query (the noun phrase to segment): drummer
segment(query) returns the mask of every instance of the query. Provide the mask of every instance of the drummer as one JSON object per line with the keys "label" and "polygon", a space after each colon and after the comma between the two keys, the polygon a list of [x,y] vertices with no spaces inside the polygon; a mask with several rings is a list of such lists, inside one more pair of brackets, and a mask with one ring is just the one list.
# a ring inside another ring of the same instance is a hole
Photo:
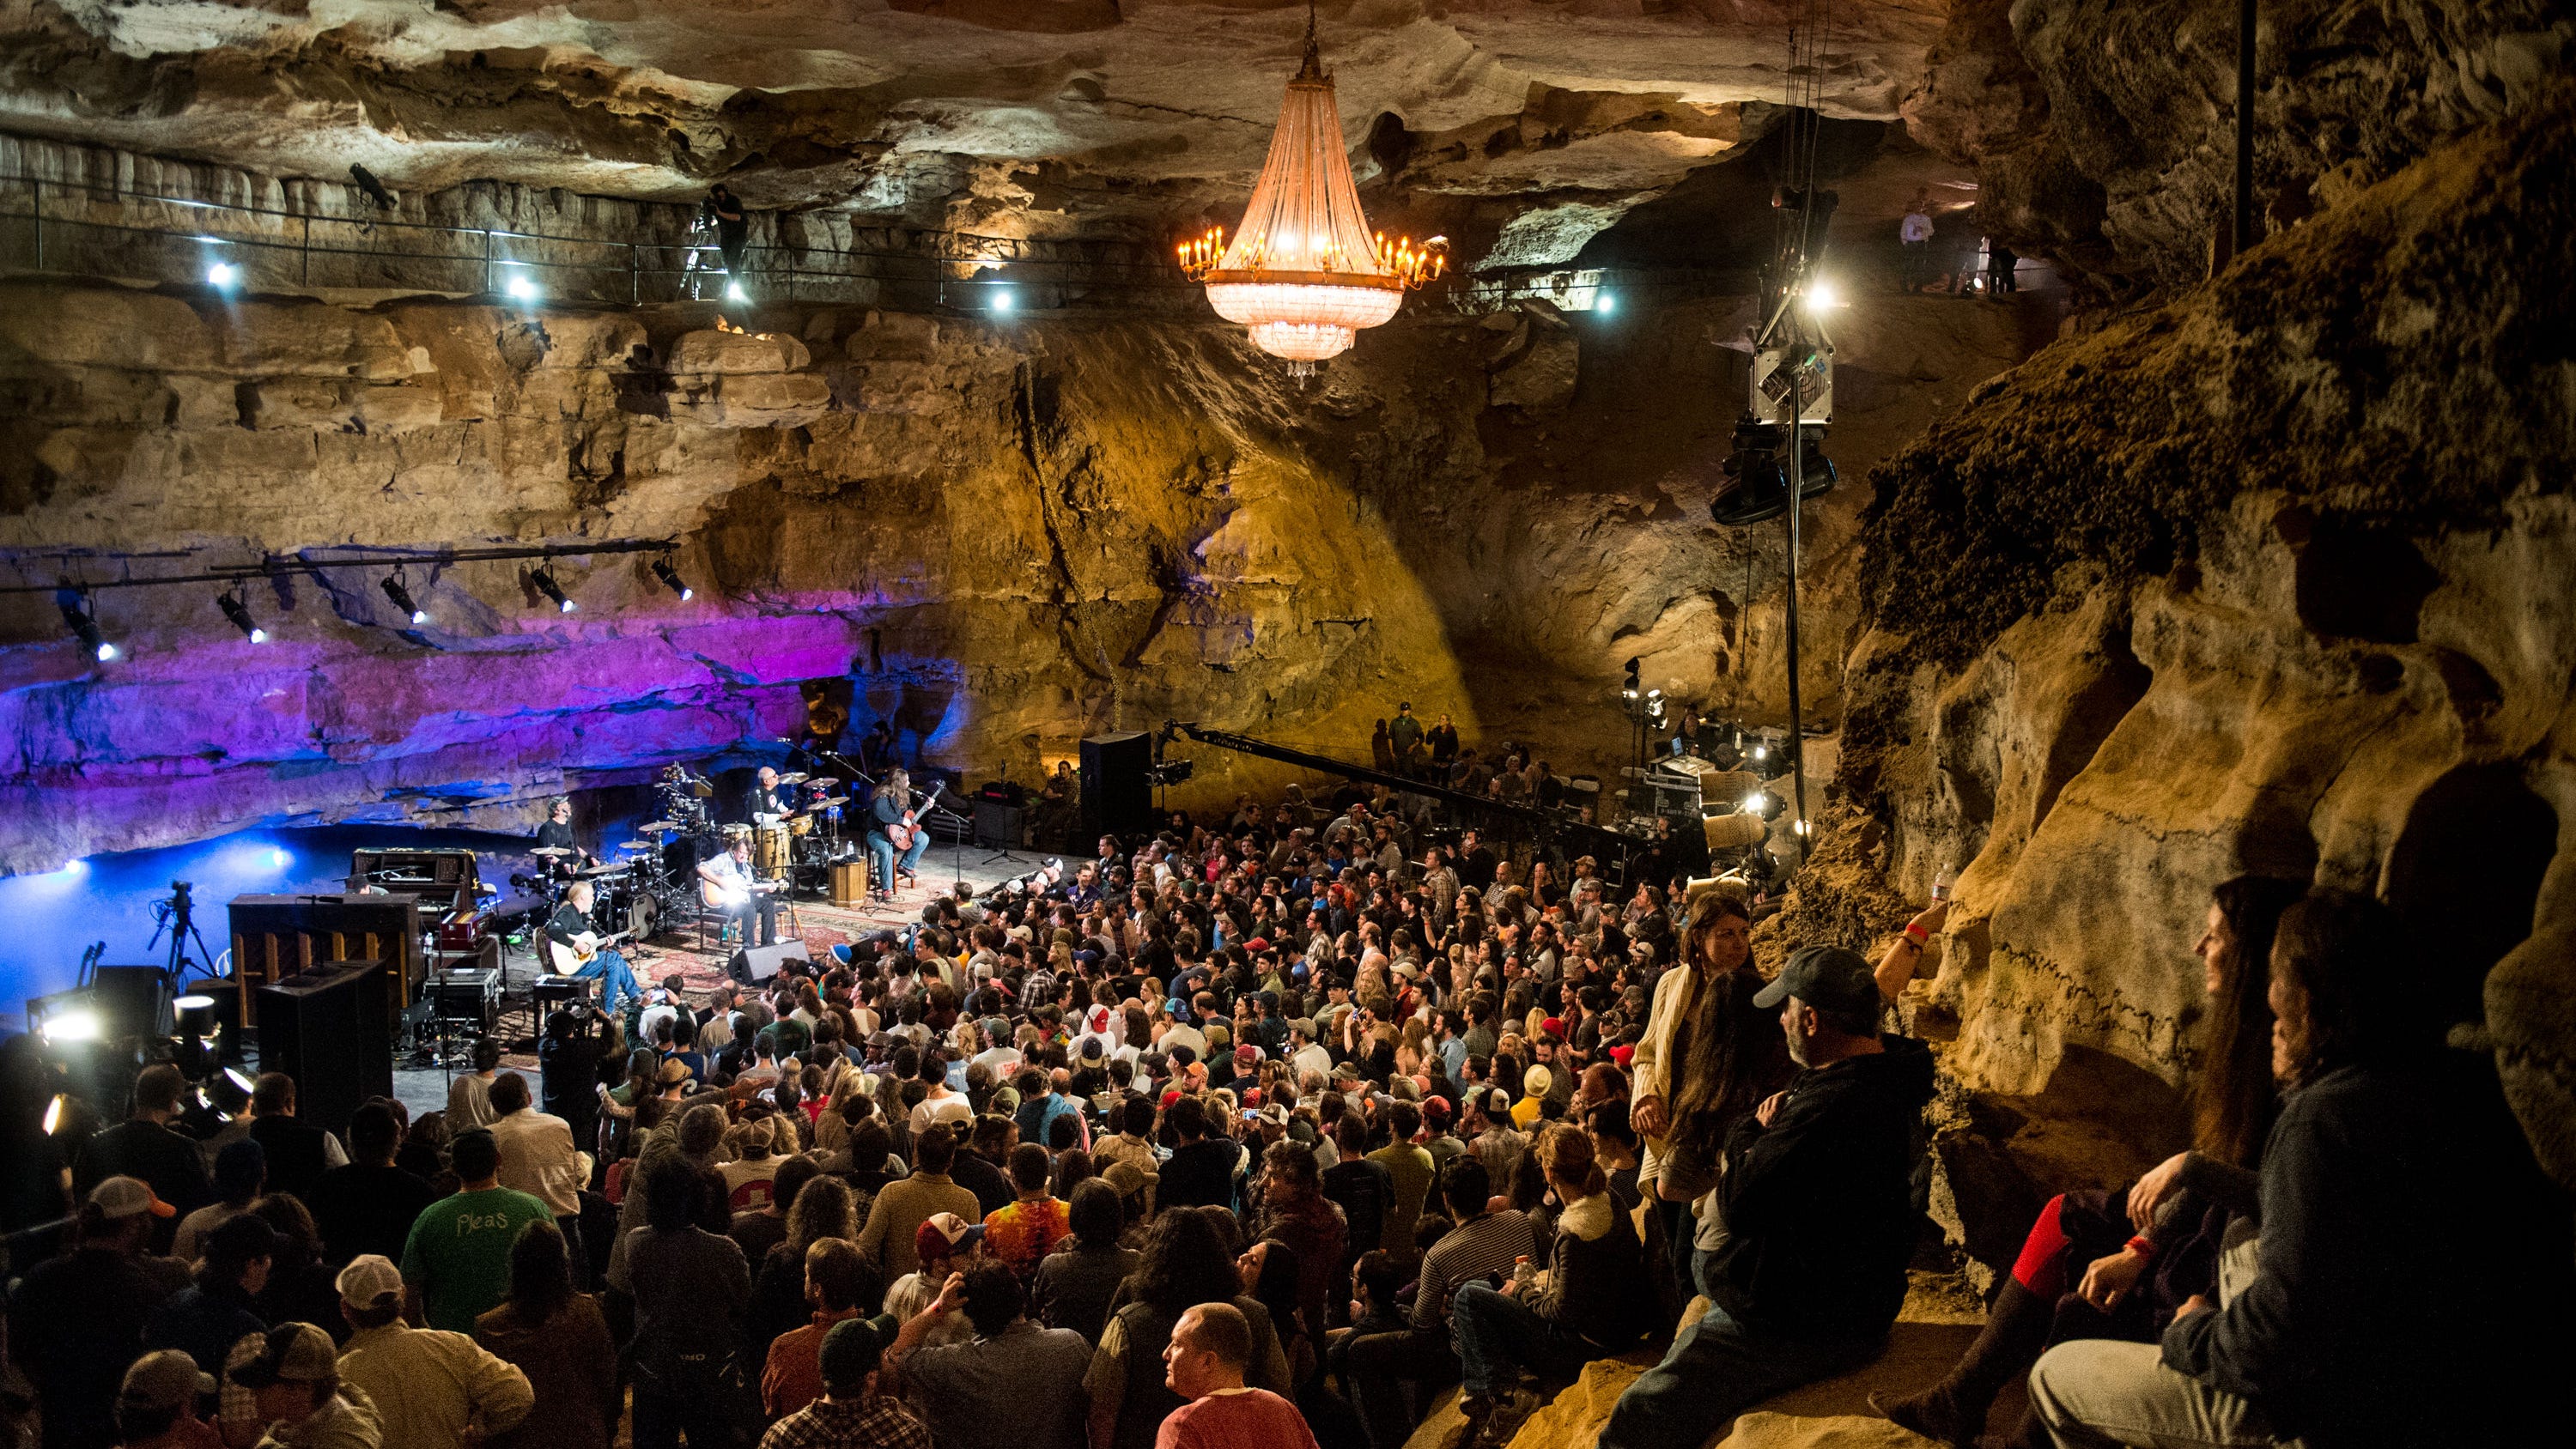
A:
{"label": "drummer", "polygon": [[794,791],[792,787],[782,790],[781,774],[774,767],[764,766],[758,770],[756,782],[749,793],[746,804],[746,820],[755,824],[767,824],[792,810]]}
{"label": "drummer", "polygon": [[548,820],[540,826],[536,834],[536,845],[542,851],[559,851],[568,853],[541,857],[551,873],[568,876],[575,868],[600,864],[597,857],[579,846],[571,824],[572,809],[568,797],[557,797],[550,804]]}

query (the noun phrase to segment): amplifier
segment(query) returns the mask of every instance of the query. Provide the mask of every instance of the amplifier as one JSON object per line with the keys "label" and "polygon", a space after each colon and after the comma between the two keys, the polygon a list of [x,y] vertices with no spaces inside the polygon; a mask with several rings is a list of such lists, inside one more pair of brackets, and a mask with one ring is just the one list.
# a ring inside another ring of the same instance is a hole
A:
{"label": "amplifier", "polygon": [[1021,844],[1023,811],[1018,804],[998,801],[985,795],[975,801],[973,813],[974,845],[989,849],[1016,849]]}
{"label": "amplifier", "polygon": [[478,967],[447,968],[432,973],[427,992],[433,1019],[456,1023],[470,1023],[485,1031],[491,1030],[498,1020],[501,989],[501,973],[494,969]]}

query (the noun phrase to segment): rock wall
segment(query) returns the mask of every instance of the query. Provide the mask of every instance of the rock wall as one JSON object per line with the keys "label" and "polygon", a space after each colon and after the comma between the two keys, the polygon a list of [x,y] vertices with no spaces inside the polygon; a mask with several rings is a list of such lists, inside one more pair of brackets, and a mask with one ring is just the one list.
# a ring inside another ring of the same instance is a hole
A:
{"label": "rock wall", "polygon": [[[546,792],[631,781],[670,760],[719,758],[797,727],[806,685],[845,680],[859,723],[890,717],[922,759],[1028,780],[1090,732],[1189,717],[1356,759],[1397,700],[1456,715],[1471,737],[1536,739],[1560,770],[1615,775],[1629,738],[1613,702],[1622,659],[1644,653],[1659,688],[1762,712],[1776,701],[1779,529],[1719,531],[1705,512],[1740,386],[1743,301],[1677,303],[1570,322],[1542,305],[1477,322],[1420,315],[1374,334],[1308,387],[1251,353],[1233,327],[1070,316],[1029,322],[776,305],[748,314],[767,336],[721,332],[703,305],[584,312],[413,300],[368,306],[25,282],[0,299],[0,540],[25,582],[178,572],[178,559],[105,557],[188,549],[201,564],[300,553],[322,571],[255,588],[250,605],[275,638],[254,647],[221,619],[213,585],[99,592],[99,615],[129,656],[103,668],[86,658],[41,592],[0,602],[0,709],[12,744],[0,865],[39,870],[96,850],[184,840],[260,822],[382,818],[510,824]],[[2004,309],[1908,298],[1919,319],[1854,333],[1845,468],[1859,470],[2026,349]],[[434,620],[407,632],[370,571],[329,566],[333,546],[667,538],[699,598],[675,601],[634,554],[563,560],[554,570],[580,611],[557,613],[513,563],[410,569],[409,585]],[[1252,760],[1199,750],[1200,776],[1175,801],[1214,802],[1280,773]],[[1861,491],[1846,486],[1821,513],[1811,564],[1842,568]],[[1849,631],[1849,587],[1815,593],[1820,637]],[[1832,702],[1832,641],[1810,655],[1815,698]]]}
{"label": "rock wall", "polygon": [[[2514,117],[2469,134],[2244,256],[2211,284],[2099,320],[1989,385],[1884,468],[1860,538],[1868,557],[1907,562],[1873,571],[1849,675],[1845,771],[1853,813],[1800,895],[1814,925],[1886,929],[1944,862],[1965,866],[1927,1021],[1956,1020],[1950,1070],[2007,1104],[2047,1091],[2061,1115],[2103,1084],[2119,1085],[2129,1115],[2164,1119],[2192,1070],[2199,970],[2189,953],[2213,883],[2252,869],[2378,890],[2423,933],[2426,1010],[2486,1021],[2517,1107],[2550,1169],[2576,1184],[2576,833],[2576,384],[2565,276],[2576,184],[2576,90],[2563,86]],[[2136,1145],[2074,1161],[2051,1189],[2135,1166]]]}

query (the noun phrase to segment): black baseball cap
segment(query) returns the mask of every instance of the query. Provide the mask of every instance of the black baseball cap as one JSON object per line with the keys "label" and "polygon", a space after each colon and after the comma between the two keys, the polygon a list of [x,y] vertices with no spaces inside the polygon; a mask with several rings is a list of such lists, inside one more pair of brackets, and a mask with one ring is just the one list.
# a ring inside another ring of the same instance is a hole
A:
{"label": "black baseball cap", "polygon": [[1792,995],[1813,1008],[1875,1014],[1882,1002],[1873,971],[1865,958],[1847,948],[1830,945],[1807,945],[1793,950],[1783,971],[1753,998],[1757,1008],[1774,1008]]}

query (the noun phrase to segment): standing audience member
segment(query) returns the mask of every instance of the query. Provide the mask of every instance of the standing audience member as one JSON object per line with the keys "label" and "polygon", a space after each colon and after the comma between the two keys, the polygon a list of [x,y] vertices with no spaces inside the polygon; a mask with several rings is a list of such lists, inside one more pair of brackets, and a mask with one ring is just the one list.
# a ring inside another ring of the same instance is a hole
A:
{"label": "standing audience member", "polygon": [[572,1262],[578,1266],[585,1261],[580,1227],[581,1191],[590,1180],[591,1158],[577,1147],[568,1122],[535,1109],[526,1079],[515,1071],[501,1074],[493,1084],[489,1098],[494,1117],[489,1129],[501,1157],[496,1179],[501,1186],[527,1194],[544,1204],[567,1242]]}
{"label": "standing audience member", "polygon": [[512,1247],[522,1229],[532,1221],[553,1221],[553,1214],[539,1198],[498,1184],[500,1153],[492,1131],[480,1128],[457,1137],[450,1151],[451,1164],[461,1183],[458,1192],[431,1205],[414,1224],[402,1252],[401,1271],[428,1326],[450,1332],[470,1334],[478,1317],[499,1304],[507,1291]]}
{"label": "standing audience member", "polygon": [[934,1449],[928,1429],[895,1398],[880,1392],[879,1380],[886,1343],[874,1324],[856,1319],[841,1323],[824,1336],[818,1355],[826,1395],[771,1427],[760,1442],[760,1449]]}
{"label": "standing audience member", "polygon": [[1097,1345],[1111,1304],[1122,1284],[1136,1269],[1142,1254],[1119,1245],[1127,1220],[1120,1192],[1106,1180],[1093,1178],[1076,1185],[1066,1216],[1071,1235],[1042,1261],[1031,1288],[1031,1304],[1047,1327],[1076,1330],[1089,1343]]}
{"label": "standing audience member", "polygon": [[[1092,1349],[1078,1333],[1041,1327],[1027,1320],[1018,1276],[1000,1264],[987,1264],[950,1277],[937,1298],[904,1325],[890,1351],[910,1402],[929,1428],[937,1449],[1084,1449],[1086,1401],[1083,1384]],[[962,1312],[973,1327],[973,1340],[949,1346],[916,1347],[942,1318]]]}
{"label": "standing audience member", "polygon": [[405,1134],[393,1106],[380,1100],[361,1104],[353,1113],[349,1128],[352,1161],[317,1177],[306,1202],[316,1220],[325,1262],[337,1267],[365,1253],[400,1259],[415,1221],[440,1195],[425,1179],[394,1164]]}
{"label": "standing audience member", "polygon": [[121,1449],[215,1449],[221,1442],[218,1428],[204,1416],[204,1407],[219,1392],[219,1383],[189,1356],[173,1349],[144,1354],[126,1371],[113,1410]]}
{"label": "standing audience member", "polygon": [[1071,1230],[1066,1203],[1050,1195],[1051,1160],[1046,1148],[1025,1141],[1011,1151],[1008,1168],[1017,1199],[984,1218],[984,1248],[994,1259],[1013,1271],[1024,1285],[1034,1280],[1044,1259]]}
{"label": "standing audience member", "polygon": [[523,1228],[512,1249],[508,1292],[502,1304],[476,1319],[474,1342],[525,1375],[534,1396],[533,1408],[514,1427],[490,1439],[485,1449],[608,1449],[623,1409],[616,1350],[605,1318],[594,1298],[575,1292],[567,1241],[551,1224],[532,1223]]}
{"label": "standing audience member", "polygon": [[891,1183],[878,1195],[856,1242],[860,1251],[875,1262],[881,1278],[890,1283],[912,1271],[918,1262],[914,1240],[922,1224],[943,1211],[979,1224],[985,1216],[973,1193],[954,1182],[948,1174],[957,1154],[955,1135],[944,1124],[931,1127],[915,1138],[914,1173],[898,1182]]}
{"label": "standing audience member", "polygon": [[227,1146],[216,1156],[214,1173],[215,1201],[180,1218],[170,1255],[182,1263],[194,1263],[199,1256],[202,1238],[223,1222],[248,1211],[265,1187],[265,1152],[256,1141],[245,1138]]}
{"label": "standing audience member", "polygon": [[685,1437],[690,1449],[730,1449],[733,1426],[752,1406],[735,1361],[750,1290],[748,1267],[738,1247],[728,1238],[702,1229],[696,1220],[703,1189],[698,1169],[682,1154],[660,1150],[644,1162],[645,1225],[631,1235],[626,1262],[634,1286],[635,1328],[631,1351],[634,1449],[674,1449]]}
{"label": "standing audience member", "polygon": [[340,1379],[337,1348],[330,1334],[311,1323],[296,1322],[279,1325],[237,1349],[229,1367],[230,1382],[250,1396],[254,1420],[265,1427],[256,1449],[383,1449],[384,1426],[379,1412],[364,1390]]}
{"label": "standing audience member", "polygon": [[[173,1128],[187,1084],[177,1066],[161,1063],[144,1068],[135,1080],[129,1119],[95,1134],[81,1144],[74,1159],[73,1192],[84,1199],[109,1178],[121,1176],[141,1180],[156,1199],[184,1215],[214,1200],[207,1162],[194,1143]],[[165,1220],[155,1224],[156,1235],[147,1248],[155,1253],[168,1251],[177,1225]]]}
{"label": "standing audience member", "polygon": [[883,1297],[883,1287],[871,1266],[850,1242],[837,1238],[815,1241],[807,1251],[805,1265],[808,1301],[812,1308],[812,1322],[771,1342],[760,1383],[764,1412],[773,1420],[796,1412],[825,1393],[821,1364],[821,1346],[834,1325],[871,1313]]}
{"label": "standing audience member", "polygon": [[196,1266],[193,1283],[164,1302],[144,1329],[143,1346],[152,1349],[175,1349],[188,1353],[200,1368],[212,1374],[221,1370],[233,1345],[246,1335],[263,1331],[268,1324],[257,1308],[257,1299],[266,1286],[277,1238],[265,1218],[246,1213],[224,1223],[207,1236],[203,1258]]}
{"label": "standing audience member", "polygon": [[103,1449],[116,1441],[113,1408],[125,1372],[141,1356],[145,1327],[159,1307],[188,1284],[185,1266],[147,1253],[148,1243],[174,1213],[139,1177],[111,1176],[92,1187],[77,1218],[71,1252],[31,1265],[9,1301],[9,1350],[44,1404],[42,1449]]}
{"label": "standing audience member", "polygon": [[255,1079],[252,1097],[252,1122],[248,1135],[264,1149],[268,1189],[305,1197],[324,1171],[347,1164],[348,1158],[338,1138],[326,1130],[300,1120],[297,1114],[297,1091],[293,1078],[281,1072],[263,1072]]}
{"label": "standing audience member", "polygon": [[342,1312],[352,1332],[338,1363],[343,1383],[363,1391],[380,1416],[384,1449],[470,1449],[517,1425],[534,1405],[530,1380],[521,1370],[491,1353],[468,1335],[434,1329],[415,1329],[403,1322],[405,1287],[401,1271],[388,1259],[371,1255],[354,1259],[337,1277]]}
{"label": "standing audience member", "polygon": [[491,1103],[490,1094],[502,1056],[502,1044],[498,1036],[487,1035],[476,1042],[473,1053],[473,1070],[455,1078],[449,1085],[446,1118],[452,1132],[491,1126],[497,1115]]}

